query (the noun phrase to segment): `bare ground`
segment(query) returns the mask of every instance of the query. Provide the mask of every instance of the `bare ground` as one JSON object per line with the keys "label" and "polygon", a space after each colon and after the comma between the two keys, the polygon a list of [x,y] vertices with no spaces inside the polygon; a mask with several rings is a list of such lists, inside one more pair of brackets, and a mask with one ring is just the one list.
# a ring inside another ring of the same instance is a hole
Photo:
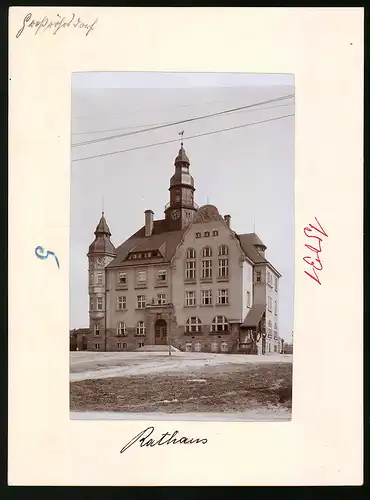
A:
{"label": "bare ground", "polygon": [[222,371],[210,366],[207,370],[172,373],[169,377],[167,373],[147,375],[119,376],[110,378],[83,380],[70,383],[70,410],[80,412],[90,411],[99,412],[159,412],[170,413],[203,412],[234,412],[260,408],[283,408],[290,411],[292,402],[292,363],[270,363],[260,364],[254,363],[242,365],[231,364],[223,367]]}

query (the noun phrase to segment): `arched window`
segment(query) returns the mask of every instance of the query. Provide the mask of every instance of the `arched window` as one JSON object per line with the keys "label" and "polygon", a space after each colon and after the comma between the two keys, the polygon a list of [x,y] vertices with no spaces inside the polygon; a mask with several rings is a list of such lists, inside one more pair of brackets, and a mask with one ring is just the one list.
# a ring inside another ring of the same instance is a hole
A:
{"label": "arched window", "polygon": [[204,247],[202,252],[202,256],[205,258],[212,257],[212,251],[211,247],[207,247],[209,246],[205,247]]}
{"label": "arched window", "polygon": [[197,317],[191,317],[186,321],[185,330],[186,332],[190,333],[195,332],[199,332],[201,329],[202,324],[199,318]]}
{"label": "arched window", "polygon": [[223,316],[216,316],[213,320],[212,322],[211,329],[212,332],[219,332],[228,331],[229,325],[227,319]]}
{"label": "arched window", "polygon": [[221,245],[218,249],[218,255],[221,256],[228,256],[228,247],[225,245]]}
{"label": "arched window", "polygon": [[196,253],[194,249],[192,248],[188,248],[186,252],[185,271],[185,279],[188,280],[192,280],[196,279]]}
{"label": "arched window", "polygon": [[201,275],[202,279],[211,279],[212,277],[212,249],[208,246],[203,248],[202,253],[202,271],[201,269],[202,274]]}
{"label": "arched window", "polygon": [[277,339],[278,337],[278,332],[277,323],[275,323],[274,326],[274,339]]}
{"label": "arched window", "polygon": [[186,252],[186,259],[195,259],[196,257],[196,253],[194,249],[192,248],[188,248]]}
{"label": "arched window", "polygon": [[228,246],[224,245],[221,245],[218,249],[218,277],[221,278],[228,278],[229,272]]}
{"label": "arched window", "polygon": [[271,338],[272,336],[272,323],[270,319],[268,322],[268,337]]}
{"label": "arched window", "polygon": [[146,326],[144,322],[142,321],[138,321],[136,329],[136,334],[139,335],[145,335],[146,333]]}
{"label": "arched window", "polygon": [[119,322],[118,324],[117,331],[117,335],[123,336],[126,335],[126,326],[124,322]]}

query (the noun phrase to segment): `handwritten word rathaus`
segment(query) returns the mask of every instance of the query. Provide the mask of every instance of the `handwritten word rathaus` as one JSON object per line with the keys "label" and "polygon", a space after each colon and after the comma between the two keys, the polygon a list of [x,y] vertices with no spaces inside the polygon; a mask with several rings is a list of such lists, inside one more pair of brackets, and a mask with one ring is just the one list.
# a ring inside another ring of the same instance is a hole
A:
{"label": "handwritten word rathaus", "polygon": [[[328,235],[323,228],[316,217],[315,218],[316,222],[319,228],[311,224],[304,228],[304,234],[309,238],[313,238],[317,241],[313,242],[318,245],[318,247],[306,244],[305,247],[316,255],[315,259],[311,256],[306,256],[303,258],[304,262],[310,266],[313,274],[305,270],[304,272],[311,278],[319,284],[321,285],[317,272],[322,270],[323,266],[320,259],[319,254],[322,250],[321,245],[323,238],[317,235],[317,233],[323,236],[328,237]],[[314,230],[314,234],[307,234],[312,232]]]}
{"label": "handwritten word rathaus", "polygon": [[32,19],[32,15],[33,14],[29,13],[24,17],[22,26],[16,34],[16,38],[19,38],[22,34],[25,28],[34,28],[34,34],[36,35],[40,32],[44,32],[48,30],[54,35],[62,28],[75,28],[80,29],[84,31],[86,36],[95,29],[96,24],[98,21],[98,17],[93,23],[87,23],[79,17],[77,17],[73,13],[71,18],[61,17],[58,13],[56,17],[60,19],[51,20],[46,16],[38,20]]}
{"label": "handwritten word rathaus", "polygon": [[205,438],[189,438],[184,436],[176,439],[175,437],[178,433],[178,431],[174,431],[171,435],[169,432],[163,433],[161,437],[157,440],[153,439],[148,439],[154,431],[154,427],[151,426],[140,432],[138,435],[133,438],[121,449],[120,453],[122,453],[138,441],[140,442],[140,447],[151,447],[172,444],[206,444],[208,440]]}

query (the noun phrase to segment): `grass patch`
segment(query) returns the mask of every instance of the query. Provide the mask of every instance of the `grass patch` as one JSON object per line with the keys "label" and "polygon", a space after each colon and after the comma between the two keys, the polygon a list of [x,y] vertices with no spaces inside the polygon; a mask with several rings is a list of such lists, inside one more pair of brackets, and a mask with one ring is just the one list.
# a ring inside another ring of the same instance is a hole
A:
{"label": "grass patch", "polygon": [[[284,407],[290,410],[292,401],[292,365],[288,363],[234,365],[234,370],[230,369],[221,373],[202,373],[195,377],[188,373],[151,375],[141,376],[129,376],[70,382],[70,410],[75,411],[109,411],[132,412],[163,412],[167,413],[188,412],[222,412],[241,411],[264,407]],[[192,378],[203,378],[205,382],[188,381]]]}

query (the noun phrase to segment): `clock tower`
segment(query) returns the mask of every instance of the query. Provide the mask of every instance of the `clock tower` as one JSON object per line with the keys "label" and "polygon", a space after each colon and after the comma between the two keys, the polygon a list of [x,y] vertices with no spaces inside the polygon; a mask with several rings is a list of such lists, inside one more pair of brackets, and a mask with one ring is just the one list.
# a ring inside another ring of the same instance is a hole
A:
{"label": "clock tower", "polygon": [[116,250],[110,239],[111,234],[103,212],[95,231],[95,239],[89,247],[89,251],[87,255],[89,260],[89,307],[90,327],[91,331],[94,335],[94,339],[99,343],[99,340],[105,338],[105,322],[106,300],[106,284],[105,267],[116,257]]}
{"label": "clock tower", "polygon": [[194,180],[189,171],[190,162],[183,147],[183,143],[182,143],[178,154],[175,160],[175,172],[170,181],[170,185],[169,189],[170,193],[170,201],[165,210],[165,215],[168,225],[171,230],[181,230],[191,222],[197,210],[197,206],[194,202]]}

